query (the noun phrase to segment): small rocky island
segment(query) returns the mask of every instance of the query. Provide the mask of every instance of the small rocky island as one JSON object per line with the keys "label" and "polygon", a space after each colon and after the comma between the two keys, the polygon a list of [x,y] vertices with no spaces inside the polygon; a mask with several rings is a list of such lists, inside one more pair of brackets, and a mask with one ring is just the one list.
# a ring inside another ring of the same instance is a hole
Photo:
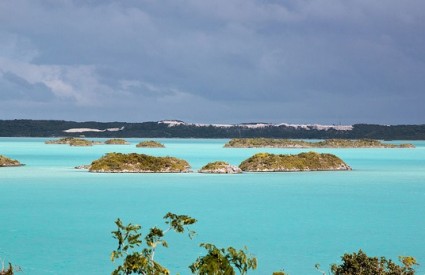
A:
{"label": "small rocky island", "polygon": [[209,163],[201,168],[198,172],[201,173],[223,174],[233,174],[242,173],[242,171],[239,167],[231,165],[226,162],[222,161],[217,161],[215,162]]}
{"label": "small rocky island", "polygon": [[165,148],[165,146],[161,143],[160,143],[156,141],[151,140],[147,141],[143,141],[137,144],[136,147],[149,148]]}
{"label": "small rocky island", "polygon": [[258,153],[244,161],[239,166],[242,171],[251,172],[286,172],[309,171],[323,171],[346,170],[351,170],[351,167],[346,164],[346,163],[336,156],[332,154],[322,154],[314,152],[310,152],[306,153],[301,153],[297,155],[269,154],[271,153]]}
{"label": "small rocky island", "polygon": [[87,146],[93,146],[95,143],[92,141],[87,140],[83,139],[76,138],[72,140],[71,140],[69,144],[71,146],[78,146],[82,147]]}
{"label": "small rocky island", "polygon": [[45,141],[45,144],[67,144],[71,146],[91,146],[96,145],[103,144],[102,142],[94,141],[90,141],[85,139],[72,137],[66,137],[55,140],[51,140]]}
{"label": "small rocky island", "polygon": [[49,140],[45,141],[45,144],[70,144],[70,142],[76,138],[73,137],[66,137],[62,138],[53,140]]}
{"label": "small rocky island", "polygon": [[102,173],[181,173],[190,172],[190,166],[188,162],[184,160],[172,157],[157,157],[144,154],[130,153],[131,154],[113,153],[109,153],[99,159],[92,162],[89,168],[89,172]]}
{"label": "small rocky island", "polygon": [[24,166],[19,161],[6,157],[2,155],[0,155],[0,167],[11,167]]}
{"label": "small rocky island", "polygon": [[129,145],[130,143],[123,139],[115,138],[113,139],[109,139],[105,141],[105,144],[110,145]]}
{"label": "small rocky island", "polygon": [[230,148],[414,148],[414,144],[401,144],[399,145],[384,143],[378,140],[368,139],[351,140],[345,139],[329,139],[321,141],[315,142],[300,140],[281,139],[263,138],[235,138],[226,143],[223,147]]}

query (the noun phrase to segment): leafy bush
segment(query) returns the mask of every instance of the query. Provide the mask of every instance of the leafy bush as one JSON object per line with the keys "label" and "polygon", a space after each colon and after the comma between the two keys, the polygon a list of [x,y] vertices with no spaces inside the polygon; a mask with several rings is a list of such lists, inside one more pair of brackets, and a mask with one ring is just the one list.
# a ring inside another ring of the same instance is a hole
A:
{"label": "leafy bush", "polygon": [[[155,254],[159,246],[168,247],[168,244],[163,237],[170,231],[174,231],[178,233],[183,233],[187,232],[191,239],[196,232],[189,230],[188,226],[193,225],[198,220],[186,215],[178,215],[169,212],[164,216],[165,222],[168,227],[164,230],[157,227],[150,228],[149,232],[145,237],[145,248],[139,250],[143,243],[140,225],[132,225],[134,224],[123,225],[120,219],[115,222],[117,226],[117,230],[112,232],[114,238],[118,240],[118,248],[111,253],[111,261],[120,263],[111,275],[137,274],[152,275],[169,275],[170,271],[155,260]],[[232,247],[224,249],[219,249],[211,244],[202,244],[200,245],[208,250],[207,255],[200,257],[189,267],[193,274],[208,275],[219,274],[234,275],[236,270],[245,275],[249,269],[256,269],[257,263],[255,258],[247,255],[246,250],[237,250]]]}
{"label": "leafy bush", "polygon": [[415,275],[414,265],[418,265],[415,258],[408,256],[402,256],[398,258],[403,265],[398,265],[391,260],[384,257],[370,257],[365,254],[361,249],[357,252],[359,253],[345,254],[341,257],[342,263],[338,265],[339,264],[333,264],[331,267],[331,274],[338,275],[407,275]]}
{"label": "leafy bush", "polygon": [[167,243],[163,238],[165,234],[172,230],[179,233],[189,232],[189,236],[191,239],[195,232],[188,229],[188,226],[196,223],[197,220],[185,215],[178,215],[171,213],[167,213],[164,218],[168,228],[164,230],[154,227],[150,229],[148,234],[144,237],[145,243],[145,247],[140,251],[137,249],[142,245],[141,232],[140,234],[141,226],[130,224],[124,226],[119,218],[116,220],[117,230],[112,232],[114,238],[118,240],[118,248],[111,253],[111,262],[120,261],[121,263],[112,273],[113,275],[130,274],[150,274],[167,275],[171,273],[164,267],[155,260],[155,254],[158,246],[168,247]]}

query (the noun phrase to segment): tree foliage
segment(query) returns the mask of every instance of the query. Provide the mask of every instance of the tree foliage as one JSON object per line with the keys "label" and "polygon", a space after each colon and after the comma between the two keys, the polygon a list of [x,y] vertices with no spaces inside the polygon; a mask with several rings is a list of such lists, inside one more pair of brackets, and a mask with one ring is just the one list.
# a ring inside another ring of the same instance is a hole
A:
{"label": "tree foliage", "polygon": [[335,264],[331,265],[331,273],[335,275],[404,275],[414,275],[415,273],[414,267],[417,265],[416,259],[412,257],[408,256],[402,256],[398,258],[403,265],[398,265],[390,259],[386,259],[385,257],[370,257],[365,254],[362,250],[359,250],[359,253],[345,254],[341,257],[342,261],[340,265]]}
{"label": "tree foliage", "polygon": [[[147,234],[142,239],[141,225],[132,224],[124,225],[120,219],[115,220],[117,230],[112,232],[113,237],[118,241],[118,248],[111,253],[111,261],[119,263],[111,275],[127,275],[131,274],[154,275],[170,275],[170,271],[154,259],[157,247],[169,247],[164,237],[170,230],[179,233],[187,232],[190,239],[196,233],[188,228],[198,220],[186,215],[179,215],[169,212],[163,217],[167,226],[166,230],[156,227],[150,228]],[[197,258],[189,267],[192,274],[203,275],[246,275],[248,271],[257,269],[257,259],[247,252],[247,248],[239,250],[232,247],[221,248],[209,243],[201,243],[200,246],[206,249],[206,254]],[[400,265],[384,257],[369,257],[360,249],[357,253],[345,254],[341,257],[341,264],[331,264],[329,274],[336,275],[415,275],[415,266],[418,265],[416,259],[410,256],[399,256]],[[0,275],[13,275],[13,267],[9,264],[9,270],[1,269]],[[320,269],[320,265],[316,263],[315,268],[323,275],[328,273]],[[282,270],[273,272],[273,275],[288,275]]]}
{"label": "tree foliage", "polygon": [[247,274],[248,270],[257,268],[257,262],[256,258],[251,256],[247,254],[247,249],[241,250],[237,250],[233,247],[223,248],[217,248],[214,244],[202,243],[200,246],[205,248],[207,250],[207,254],[198,258],[189,268],[191,269],[192,273],[202,275],[232,275],[236,274],[235,267],[241,275]]}
{"label": "tree foliage", "polygon": [[154,275],[169,275],[170,273],[168,269],[164,267],[154,259],[157,246],[168,247],[168,243],[163,238],[166,233],[172,230],[178,233],[183,233],[187,230],[190,238],[196,233],[188,229],[188,226],[196,223],[197,220],[185,215],[178,215],[171,213],[167,213],[164,218],[168,228],[164,230],[157,227],[150,228],[149,232],[145,237],[145,246],[140,252],[138,249],[142,244],[141,226],[132,224],[124,225],[120,219],[116,219],[117,230],[112,232],[113,236],[118,242],[118,248],[111,253],[111,260],[114,262],[119,260],[122,263],[111,273],[114,275],[133,274]]}
{"label": "tree foliage", "polygon": [[[169,212],[163,217],[168,228],[164,230],[157,227],[152,227],[143,239],[143,243],[141,231],[142,226],[133,224],[124,225],[120,219],[116,219],[117,230],[112,232],[113,236],[118,242],[118,248],[111,253],[111,261],[120,263],[111,275],[137,274],[150,275],[170,275],[169,270],[154,259],[157,246],[168,247],[168,243],[164,239],[165,234],[171,230],[179,233],[183,233],[187,232],[191,239],[195,233],[187,227],[197,222],[197,220],[187,215],[179,215]],[[212,244],[201,244],[207,251],[206,255],[199,258],[189,267],[193,274],[212,275],[232,275],[238,272],[242,275],[246,274],[251,269],[256,269],[257,265],[256,259],[247,253],[246,247],[244,250],[238,250],[232,247],[220,249]],[[140,247],[144,244],[144,248]]]}

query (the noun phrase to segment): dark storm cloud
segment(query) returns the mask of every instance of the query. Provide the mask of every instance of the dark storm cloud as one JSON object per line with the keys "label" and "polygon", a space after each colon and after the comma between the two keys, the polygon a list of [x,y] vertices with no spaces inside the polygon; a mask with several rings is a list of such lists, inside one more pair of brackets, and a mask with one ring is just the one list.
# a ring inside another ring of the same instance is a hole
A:
{"label": "dark storm cloud", "polygon": [[41,83],[32,84],[28,82],[24,79],[12,73],[8,73],[0,74],[0,98],[3,102],[12,100],[13,101],[19,100],[38,101],[44,102],[53,100],[55,98],[53,94],[48,87]]}
{"label": "dark storm cloud", "polygon": [[[16,0],[0,2],[0,69],[34,85],[43,85],[54,94],[58,102],[67,103],[78,112],[78,116],[58,111],[47,115],[68,119],[158,120],[166,117],[209,122],[231,122],[261,120],[281,122],[299,122],[346,123],[363,122],[386,123],[423,123],[425,96],[425,38],[423,34],[425,1],[341,1],[331,0],[309,1],[289,1],[223,0],[213,1],[179,0],[174,1],[132,0],[124,1]],[[0,90],[15,87],[4,80],[0,84]]]}

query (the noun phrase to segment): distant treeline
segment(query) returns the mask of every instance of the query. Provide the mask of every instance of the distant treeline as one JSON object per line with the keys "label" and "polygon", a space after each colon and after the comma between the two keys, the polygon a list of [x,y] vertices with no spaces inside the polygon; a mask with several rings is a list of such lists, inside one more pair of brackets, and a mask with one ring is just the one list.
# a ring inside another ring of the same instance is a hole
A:
{"label": "distant treeline", "polygon": [[[297,128],[286,126],[269,126],[262,128],[249,128],[240,126],[236,126],[227,128],[223,127],[187,125],[180,125],[169,127],[167,124],[155,122],[129,123],[123,122],[80,122],[53,120],[0,120],[0,137],[52,137],[75,136],[83,135],[87,137],[135,137],[158,138],[251,138],[256,137],[279,138],[304,139],[327,139],[331,138],[360,139],[366,138],[390,140],[425,140],[425,125],[392,125],[354,124],[352,131],[341,131],[333,129],[323,130]],[[117,131],[73,133],[65,133],[64,130],[75,128],[90,128],[103,130],[110,128],[120,128],[124,126],[123,130]]]}

